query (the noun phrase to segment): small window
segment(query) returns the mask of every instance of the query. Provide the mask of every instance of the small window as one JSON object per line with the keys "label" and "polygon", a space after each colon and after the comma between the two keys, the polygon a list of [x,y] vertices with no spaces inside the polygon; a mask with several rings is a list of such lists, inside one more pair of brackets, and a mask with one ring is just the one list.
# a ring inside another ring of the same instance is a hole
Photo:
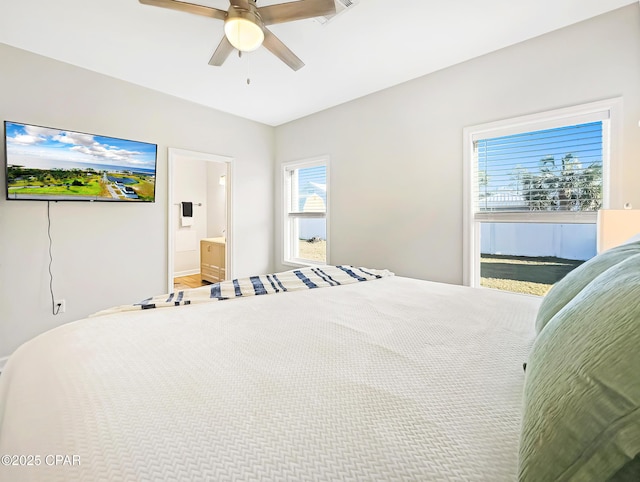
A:
{"label": "small window", "polygon": [[284,263],[297,265],[326,264],[328,260],[327,224],[328,206],[328,158],[310,160],[283,164],[284,208],[284,234],[283,238]]}

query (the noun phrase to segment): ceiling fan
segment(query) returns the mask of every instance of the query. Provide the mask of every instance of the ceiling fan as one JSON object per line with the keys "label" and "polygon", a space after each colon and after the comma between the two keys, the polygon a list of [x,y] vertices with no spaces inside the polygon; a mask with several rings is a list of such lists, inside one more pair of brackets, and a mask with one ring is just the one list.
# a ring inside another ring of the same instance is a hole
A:
{"label": "ceiling fan", "polygon": [[302,0],[260,7],[256,7],[256,0],[230,0],[230,5],[227,11],[211,7],[188,3],[176,0],[138,0],[143,4],[171,9],[223,20],[225,34],[210,60],[209,64],[213,66],[221,66],[234,48],[242,52],[247,52],[258,49],[262,44],[271,52],[296,72],[305,64],[279,39],[265,26],[274,24],[334,14],[336,9],[334,0]]}

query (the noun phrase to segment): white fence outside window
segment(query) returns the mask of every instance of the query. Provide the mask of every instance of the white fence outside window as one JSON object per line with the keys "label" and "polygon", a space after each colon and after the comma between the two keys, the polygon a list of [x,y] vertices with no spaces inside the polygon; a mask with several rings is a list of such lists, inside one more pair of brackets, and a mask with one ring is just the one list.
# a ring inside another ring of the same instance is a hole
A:
{"label": "white fence outside window", "polygon": [[597,229],[595,224],[549,224],[527,223],[482,223],[480,237],[480,253],[485,254],[492,254],[535,257],[555,257],[574,260],[587,260],[596,255],[596,243]]}

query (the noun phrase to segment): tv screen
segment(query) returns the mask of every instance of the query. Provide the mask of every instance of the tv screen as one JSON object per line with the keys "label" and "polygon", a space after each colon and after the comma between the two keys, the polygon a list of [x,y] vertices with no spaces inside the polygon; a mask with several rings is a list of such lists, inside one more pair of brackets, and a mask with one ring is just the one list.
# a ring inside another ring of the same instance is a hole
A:
{"label": "tv screen", "polygon": [[5,121],[6,194],[8,200],[93,201],[155,202],[155,190],[157,145],[153,144],[84,133]]}

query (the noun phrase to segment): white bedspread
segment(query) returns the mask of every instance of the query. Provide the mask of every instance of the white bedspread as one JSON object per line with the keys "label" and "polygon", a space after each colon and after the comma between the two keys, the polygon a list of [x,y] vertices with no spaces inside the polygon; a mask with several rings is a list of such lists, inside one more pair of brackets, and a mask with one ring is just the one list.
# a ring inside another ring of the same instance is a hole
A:
{"label": "white bedspread", "polygon": [[[1,481],[183,480],[240,481],[348,481],[439,480],[514,481],[516,477],[524,361],[533,338],[533,322],[539,302],[537,298],[394,277],[364,283],[271,296],[259,296],[228,303],[199,304],[172,309],[129,312],[81,320],[50,331],[25,344],[10,359],[0,379],[0,455],[40,455],[40,466],[0,466]],[[48,455],[78,456],[79,465],[49,465]]]}

